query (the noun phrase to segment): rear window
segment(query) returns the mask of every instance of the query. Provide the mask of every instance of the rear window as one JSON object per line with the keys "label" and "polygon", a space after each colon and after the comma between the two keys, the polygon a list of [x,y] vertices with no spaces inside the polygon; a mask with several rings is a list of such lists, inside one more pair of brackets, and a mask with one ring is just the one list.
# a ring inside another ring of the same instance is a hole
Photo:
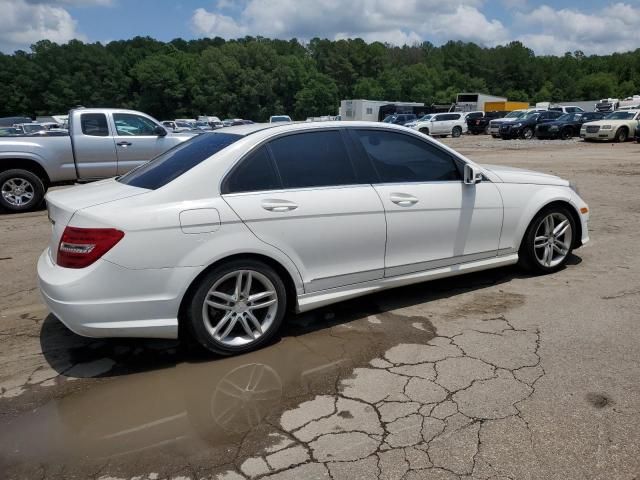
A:
{"label": "rear window", "polygon": [[197,136],[179,145],[164,153],[147,163],[118,178],[118,182],[136,187],[155,190],[169,183],[206,159],[242,138],[241,135],[222,133],[206,133]]}
{"label": "rear window", "polygon": [[93,136],[108,136],[109,132],[107,124],[106,115],[101,113],[85,113],[80,115],[81,130],[84,135]]}

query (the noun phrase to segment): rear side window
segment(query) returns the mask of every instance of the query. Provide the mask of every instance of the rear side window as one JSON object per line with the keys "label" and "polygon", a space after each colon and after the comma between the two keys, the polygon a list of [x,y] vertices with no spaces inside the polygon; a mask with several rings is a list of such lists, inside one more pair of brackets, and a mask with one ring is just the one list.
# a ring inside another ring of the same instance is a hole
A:
{"label": "rear side window", "polygon": [[119,182],[136,187],[154,190],[162,187],[219,151],[239,140],[243,136],[224,133],[206,133],[197,136],[171,149],[145,164],[118,178]]}
{"label": "rear side window", "polygon": [[382,183],[411,182],[452,181],[461,180],[461,174],[453,158],[445,152],[413,136],[399,133],[376,130],[355,130],[355,135],[373,163]]}
{"label": "rear side window", "polygon": [[101,113],[85,113],[80,115],[81,130],[84,135],[93,136],[108,136],[109,132],[107,124],[106,115]]}
{"label": "rear side window", "polygon": [[357,183],[355,173],[349,158],[340,131],[317,131],[290,135],[275,139],[269,143],[272,154],[284,188],[295,188],[329,186],[353,184]]}
{"label": "rear side window", "polygon": [[271,190],[281,188],[281,185],[266,147],[263,146],[241,161],[241,162],[226,179],[222,188],[223,193],[233,193],[259,191]]}

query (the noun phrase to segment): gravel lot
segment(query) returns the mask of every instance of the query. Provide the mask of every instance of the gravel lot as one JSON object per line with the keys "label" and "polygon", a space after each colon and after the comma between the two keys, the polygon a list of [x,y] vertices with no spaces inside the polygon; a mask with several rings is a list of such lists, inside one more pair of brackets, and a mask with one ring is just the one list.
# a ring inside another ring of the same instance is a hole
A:
{"label": "gravel lot", "polygon": [[231,480],[250,478],[297,479],[640,479],[640,279],[637,240],[640,228],[640,144],[589,144],[579,141],[500,141],[483,135],[443,140],[478,162],[510,165],[557,174],[576,181],[591,209],[591,244],[576,251],[567,268],[551,276],[531,277],[512,267],[398,289],[325,308],[291,319],[278,342],[258,352],[234,358],[212,359],[176,342],[129,340],[92,340],[73,335],[48,313],[37,295],[35,260],[48,242],[50,228],[45,212],[0,216],[0,470],[3,478],[197,479],[212,478]]}

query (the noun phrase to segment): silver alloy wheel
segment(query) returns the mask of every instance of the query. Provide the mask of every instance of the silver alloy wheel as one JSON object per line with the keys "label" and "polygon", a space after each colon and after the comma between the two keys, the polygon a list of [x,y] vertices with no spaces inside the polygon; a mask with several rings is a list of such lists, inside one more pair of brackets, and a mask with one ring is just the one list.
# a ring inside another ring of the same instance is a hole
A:
{"label": "silver alloy wheel", "polygon": [[205,297],[202,310],[205,327],[214,341],[223,345],[233,347],[244,346],[256,341],[266,333],[274,322],[278,308],[278,298],[274,284],[264,275],[254,270],[236,270],[225,275],[215,282]]}
{"label": "silver alloy wheel", "polygon": [[573,239],[572,228],[569,220],[564,214],[557,212],[549,214],[543,218],[537,228],[534,239],[534,250],[537,261],[544,267],[554,267],[561,263],[569,253]]}
{"label": "silver alloy wheel", "polygon": [[31,182],[23,178],[17,177],[10,178],[5,181],[0,189],[2,196],[6,202],[13,206],[18,207],[26,205],[33,200],[35,193],[35,189]]}
{"label": "silver alloy wheel", "polygon": [[530,128],[525,128],[525,130],[523,132],[523,138],[528,140],[532,138],[533,136],[533,130]]}

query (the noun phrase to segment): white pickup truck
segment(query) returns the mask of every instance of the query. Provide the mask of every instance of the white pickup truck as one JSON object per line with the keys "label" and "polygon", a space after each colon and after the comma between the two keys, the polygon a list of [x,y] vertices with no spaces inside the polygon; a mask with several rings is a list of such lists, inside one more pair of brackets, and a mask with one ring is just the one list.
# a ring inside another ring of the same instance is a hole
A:
{"label": "white pickup truck", "polygon": [[69,135],[57,136],[29,136],[0,138],[0,206],[9,211],[16,212],[31,210],[41,205],[44,195],[49,187],[60,184],[91,181],[120,175],[149,160],[197,134],[192,132],[170,133],[155,119],[143,113],[131,110],[94,108],[79,108],[69,111]]}

